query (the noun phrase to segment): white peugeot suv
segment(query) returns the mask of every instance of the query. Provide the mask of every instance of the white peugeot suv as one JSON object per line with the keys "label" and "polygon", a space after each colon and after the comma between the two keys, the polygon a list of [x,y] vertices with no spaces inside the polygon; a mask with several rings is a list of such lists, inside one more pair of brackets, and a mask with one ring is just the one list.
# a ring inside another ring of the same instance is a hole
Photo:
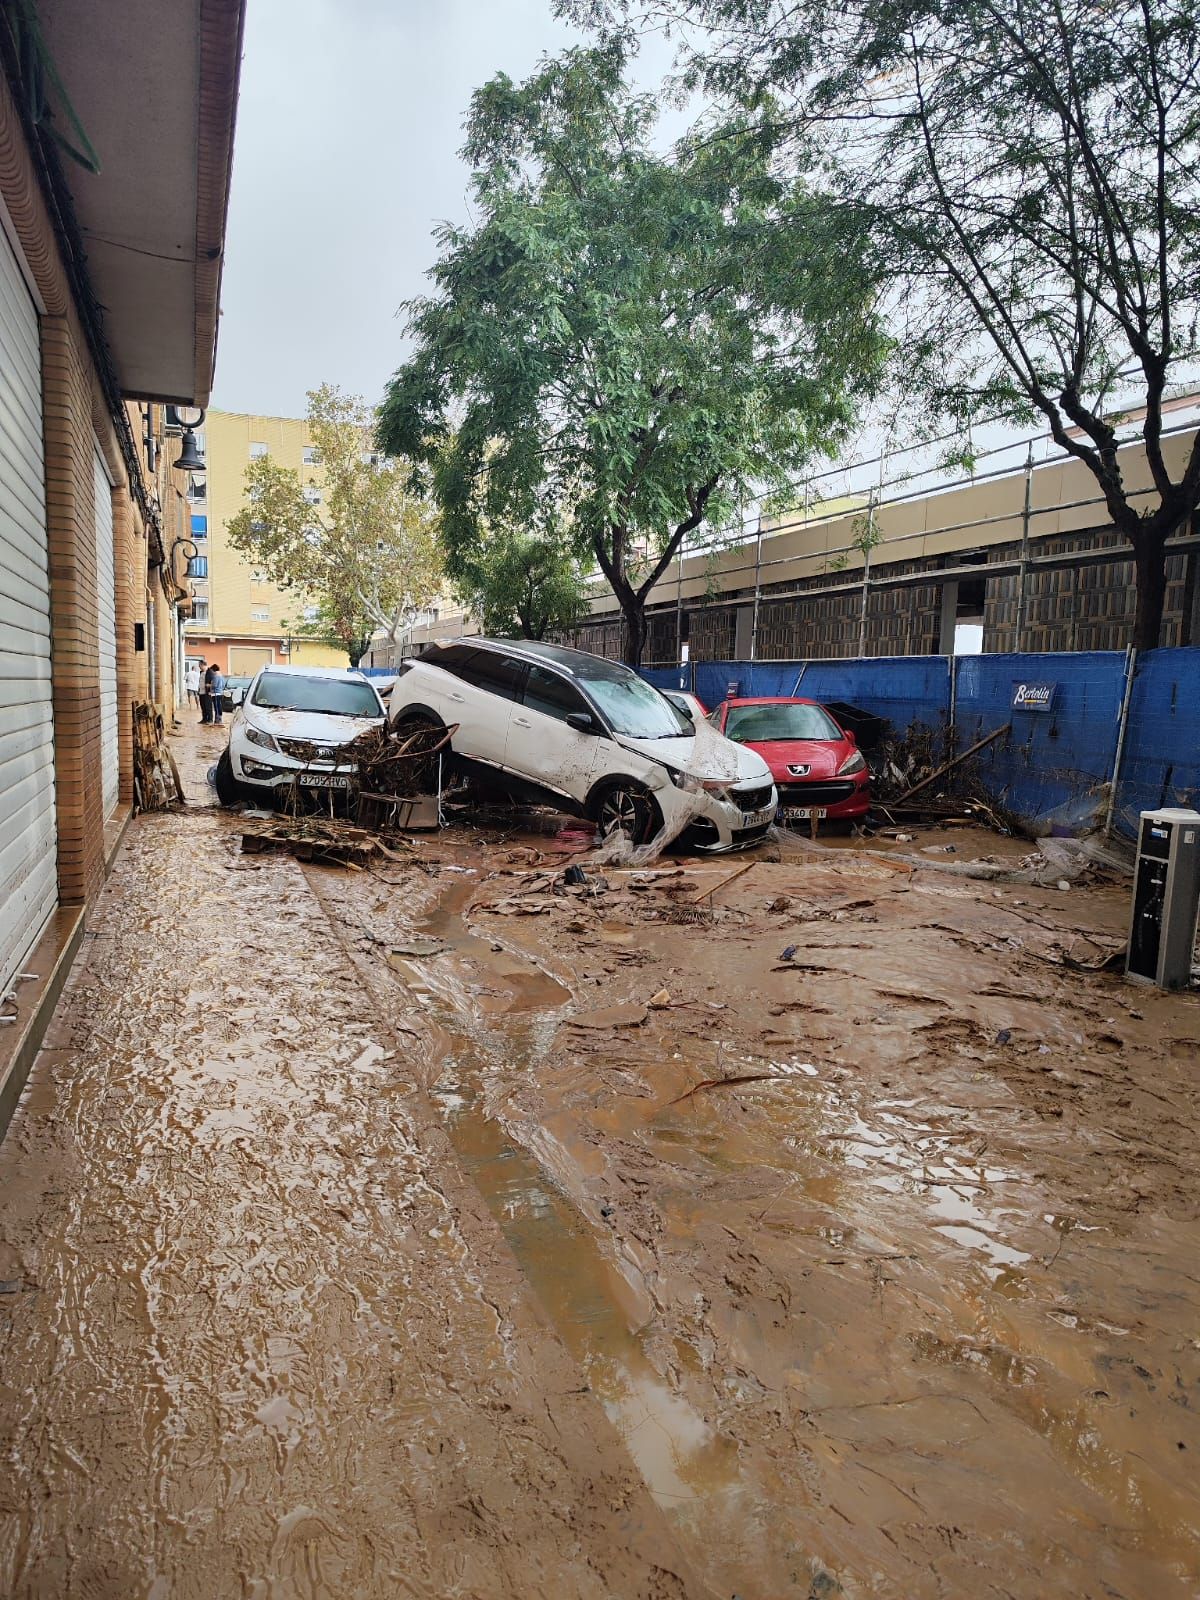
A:
{"label": "white peugeot suv", "polygon": [[219,799],[226,804],[258,794],[267,799],[296,782],[308,789],[348,789],[353,766],[338,761],[338,749],[372,727],[382,727],[387,715],[377,692],[363,675],[344,669],[272,665],[259,669],[231,723],[228,744],[212,774]]}
{"label": "white peugeot suv", "polygon": [[764,835],[774,818],[778,797],[764,758],[682,713],[628,667],[578,650],[535,642],[474,638],[428,648],[420,658],[404,664],[391,696],[391,719],[397,731],[423,725],[452,728],[451,752],[458,767],[492,779],[509,792],[589,817],[605,835],[621,828],[639,845],[666,828],[667,840],[680,836],[692,848],[715,851],[749,845]]}

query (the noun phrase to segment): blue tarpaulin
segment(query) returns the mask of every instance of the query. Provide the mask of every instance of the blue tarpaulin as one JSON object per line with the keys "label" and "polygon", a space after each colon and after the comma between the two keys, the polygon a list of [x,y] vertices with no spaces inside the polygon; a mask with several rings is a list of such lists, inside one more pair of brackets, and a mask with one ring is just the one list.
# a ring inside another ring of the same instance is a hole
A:
{"label": "blue tarpaulin", "polygon": [[1131,697],[1127,732],[1117,796],[1116,821],[1122,832],[1134,837],[1140,811],[1165,806],[1186,806],[1200,810],[1200,648],[1174,648],[1148,652],[1139,659]]}
{"label": "blue tarpaulin", "polygon": [[[993,654],[956,658],[952,686],[950,658],[937,656],[778,662],[710,662],[647,670],[644,676],[662,688],[690,685],[705,704],[715,706],[735,684],[740,695],[798,695],[826,702],[844,702],[886,719],[900,738],[914,725],[944,737],[953,716],[956,749],[961,750],[1009,722],[1012,730],[980,753],[977,768],[990,793],[1036,831],[1082,832],[1103,819],[1117,751],[1127,658],[1124,652],[1063,652],[1050,654]],[[1165,804],[1200,806],[1200,648],[1147,651],[1137,659],[1115,811],[1116,826],[1129,837],[1136,835],[1138,812]],[[1024,686],[1021,706],[1014,708],[1017,688]]]}

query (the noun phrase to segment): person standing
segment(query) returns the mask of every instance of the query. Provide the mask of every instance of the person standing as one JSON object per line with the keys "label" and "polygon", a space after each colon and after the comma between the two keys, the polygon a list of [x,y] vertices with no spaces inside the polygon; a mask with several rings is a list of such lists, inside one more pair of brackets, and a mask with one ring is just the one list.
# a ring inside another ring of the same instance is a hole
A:
{"label": "person standing", "polygon": [[187,665],[185,675],[185,688],[188,703],[199,706],[199,693],[201,680],[199,663],[192,661]]}
{"label": "person standing", "polygon": [[212,722],[218,726],[223,724],[223,704],[222,700],[225,683],[225,679],[218,666],[212,667],[211,690]]}
{"label": "person standing", "polygon": [[205,667],[203,660],[201,662],[202,677],[199,695],[202,725],[213,722],[211,684],[213,676],[217,669],[215,663]]}

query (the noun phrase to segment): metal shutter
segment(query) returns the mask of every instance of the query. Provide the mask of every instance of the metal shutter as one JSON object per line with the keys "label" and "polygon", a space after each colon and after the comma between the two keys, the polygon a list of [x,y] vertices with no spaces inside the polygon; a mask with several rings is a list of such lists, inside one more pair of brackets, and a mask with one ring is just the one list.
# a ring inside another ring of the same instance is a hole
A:
{"label": "metal shutter", "polygon": [[115,577],[112,492],[98,446],[94,458],[99,650],[99,695],[102,767],[102,801],[104,818],[108,819],[117,805],[119,790],[119,756],[115,611]]}
{"label": "metal shutter", "polygon": [[0,993],[4,993],[53,913],[57,900],[55,801],[48,553],[44,484],[40,351],[37,313],[6,235],[0,228]]}

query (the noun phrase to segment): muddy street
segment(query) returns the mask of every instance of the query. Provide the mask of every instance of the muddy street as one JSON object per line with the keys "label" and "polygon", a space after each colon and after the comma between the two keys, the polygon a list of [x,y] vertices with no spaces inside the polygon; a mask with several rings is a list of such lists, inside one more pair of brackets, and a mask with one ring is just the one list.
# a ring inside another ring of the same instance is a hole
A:
{"label": "muddy street", "polygon": [[[850,1597],[1189,1597],[1200,1593],[1198,1188],[1200,996],[1166,996],[1061,963],[1100,957],[1120,938],[1128,891],[1121,885],[1046,889],[941,872],[937,859],[802,842],[740,858],[663,860],[644,872],[586,866],[587,883],[561,893],[566,855],[552,838],[455,827],[366,872],[241,852],[238,819],[199,802],[220,735],[191,729],[179,744],[190,809],[134,821],[0,1157],[0,1592],[23,1597],[561,1596]],[[1012,843],[960,835],[957,859]]]}

